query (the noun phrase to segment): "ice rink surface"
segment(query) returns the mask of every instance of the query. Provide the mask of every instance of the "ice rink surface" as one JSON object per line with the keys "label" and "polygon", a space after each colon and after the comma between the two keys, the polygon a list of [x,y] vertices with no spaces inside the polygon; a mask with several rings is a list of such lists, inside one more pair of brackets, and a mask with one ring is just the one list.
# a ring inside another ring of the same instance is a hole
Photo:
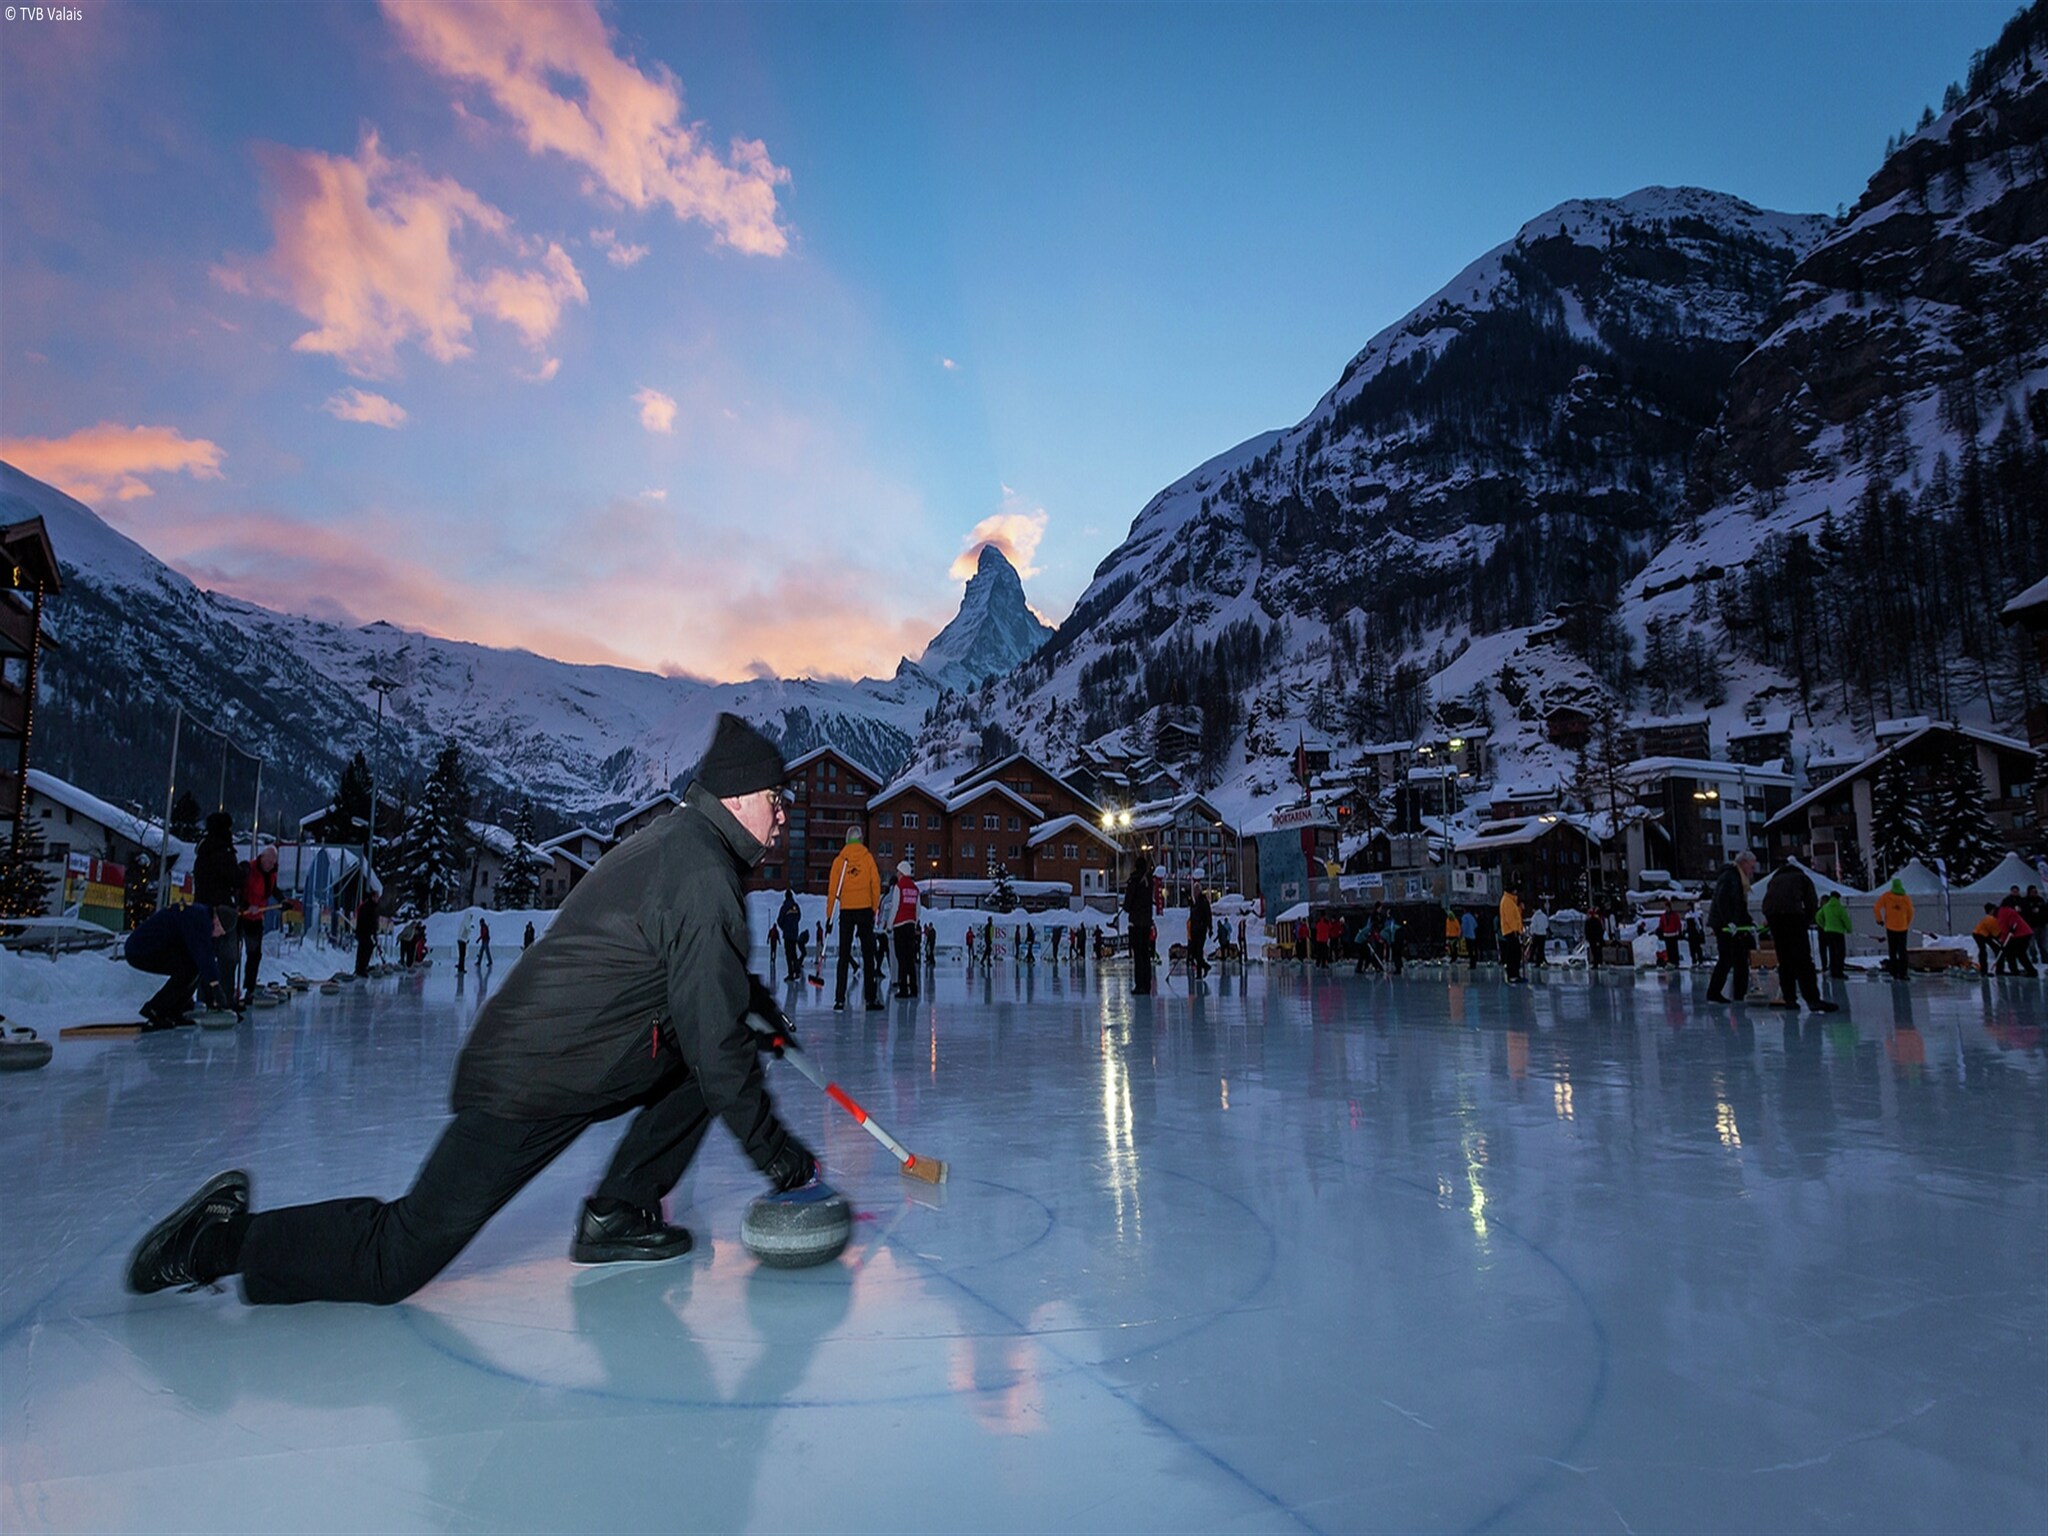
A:
{"label": "ice rink surface", "polygon": [[884,1153],[784,1065],[769,1069],[779,1104],[859,1210],[853,1246],[828,1268],[763,1270],[739,1246],[741,1211],[762,1185],[721,1129],[670,1204],[700,1247],[675,1263],[579,1271],[565,1257],[577,1205],[619,1132],[600,1126],[509,1207],[447,1274],[405,1305],[246,1309],[233,1294],[126,1296],[121,1271],[136,1237],[216,1169],[251,1169],[258,1206],[403,1188],[440,1128],[452,1061],[481,990],[440,966],[252,1016],[239,1030],[61,1045],[50,1069],[0,1078],[5,1214],[0,1276],[0,1528],[32,1530],[828,1530],[895,1531],[2043,1530],[2048,1483],[2048,983],[1847,984],[1833,1020],[1707,1005],[1693,977],[1549,975],[1522,989],[1421,973],[1394,982],[1288,968],[1130,999],[1124,973],[940,969],[925,1000],[836,1015],[800,986],[793,1015],[815,1058],[915,1150],[952,1164],[942,1205],[920,1204]]}

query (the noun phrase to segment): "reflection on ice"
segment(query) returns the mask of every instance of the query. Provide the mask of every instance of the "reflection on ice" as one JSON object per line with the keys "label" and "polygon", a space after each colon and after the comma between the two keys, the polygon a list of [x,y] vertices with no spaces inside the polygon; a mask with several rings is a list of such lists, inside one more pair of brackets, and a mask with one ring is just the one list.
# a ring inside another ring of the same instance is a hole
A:
{"label": "reflection on ice", "polygon": [[219,1166],[249,1166],[260,1203],[402,1189],[443,1118],[449,1068],[478,989],[439,972],[297,1003],[235,1031],[65,1046],[45,1073],[0,1081],[0,1152],[10,1173],[0,1277],[0,1513],[5,1529],[1028,1528],[1372,1530],[1504,1527],[2032,1528],[2043,1503],[2048,1381],[2048,1068],[2041,983],[1850,985],[1828,1020],[1707,1006],[1689,977],[1547,976],[1513,994],[1483,978],[1236,975],[1142,999],[1092,965],[1083,973],[940,971],[922,1000],[834,1016],[802,985],[785,993],[820,1061],[902,1135],[953,1165],[946,1191],[908,1191],[887,1156],[780,1067],[770,1081],[860,1210],[853,1244],[838,1264],[796,1274],[758,1269],[736,1241],[755,1175],[717,1138],[672,1202],[701,1249],[673,1265],[583,1273],[564,1257],[574,1209],[617,1132],[596,1131],[514,1202],[444,1277],[401,1308],[244,1309],[230,1296],[127,1297],[120,1262],[144,1219]]}

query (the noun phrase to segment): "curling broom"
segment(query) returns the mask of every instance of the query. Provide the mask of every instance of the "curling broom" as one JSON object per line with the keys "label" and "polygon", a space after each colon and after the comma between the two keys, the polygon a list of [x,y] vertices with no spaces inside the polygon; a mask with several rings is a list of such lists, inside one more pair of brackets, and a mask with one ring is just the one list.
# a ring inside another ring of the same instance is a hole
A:
{"label": "curling broom", "polygon": [[829,1082],[787,1036],[776,1035],[775,1040],[776,1054],[792,1065],[813,1084],[845,1110],[898,1160],[904,1175],[934,1185],[945,1184],[948,1178],[948,1167],[943,1161],[914,1155],[868,1115],[861,1105],[835,1083]]}

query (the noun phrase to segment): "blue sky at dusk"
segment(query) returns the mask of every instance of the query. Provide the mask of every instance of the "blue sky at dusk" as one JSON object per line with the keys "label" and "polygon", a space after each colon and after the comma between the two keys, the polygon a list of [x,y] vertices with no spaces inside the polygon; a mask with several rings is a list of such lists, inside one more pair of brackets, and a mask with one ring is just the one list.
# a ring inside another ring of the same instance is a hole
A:
{"label": "blue sky at dusk", "polygon": [[1691,183],[1788,211],[1828,211],[1857,197],[1883,149],[1996,34],[2012,4],[1135,6],[127,5],[78,0],[82,21],[0,24],[0,436],[7,459],[61,485],[201,583],[276,607],[392,622],[552,655],[714,675],[885,672],[920,648],[958,603],[957,561],[991,536],[1009,548],[1041,613],[1062,617],[1154,490],[1249,435],[1299,420],[1365,342],[1530,218],[1564,199]]}

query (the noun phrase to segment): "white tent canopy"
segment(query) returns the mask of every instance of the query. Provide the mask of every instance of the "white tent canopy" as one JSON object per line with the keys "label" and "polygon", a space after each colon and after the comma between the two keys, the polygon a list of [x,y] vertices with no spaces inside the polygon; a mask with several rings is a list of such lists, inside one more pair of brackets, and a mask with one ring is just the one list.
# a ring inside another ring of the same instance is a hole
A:
{"label": "white tent canopy", "polygon": [[1912,859],[1889,878],[1872,888],[1868,895],[1875,897],[1889,890],[1894,879],[1902,883],[1907,894],[1915,897],[1941,895],[1945,889],[1952,895],[1956,893],[1957,887],[1946,885],[1940,874],[1917,859]]}
{"label": "white tent canopy", "polygon": [[2009,852],[1997,866],[1966,886],[1956,887],[1955,895],[1994,900],[2003,896],[2016,884],[2023,892],[2029,885],[2040,886],[2044,882],[2041,873],[2018,854]]}

